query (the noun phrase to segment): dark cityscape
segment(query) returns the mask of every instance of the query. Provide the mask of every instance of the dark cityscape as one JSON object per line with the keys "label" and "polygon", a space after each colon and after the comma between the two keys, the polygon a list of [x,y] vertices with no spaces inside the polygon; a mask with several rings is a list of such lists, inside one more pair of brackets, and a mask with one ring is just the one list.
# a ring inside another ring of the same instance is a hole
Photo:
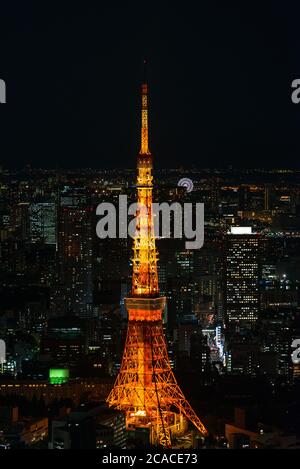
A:
{"label": "dark cityscape", "polygon": [[[6,89],[0,104],[1,145],[0,168],[0,449],[85,449],[125,451],[152,449],[195,451],[209,449],[300,449],[300,212],[299,121],[290,83],[300,75],[295,57],[300,46],[293,21],[276,1],[271,8],[203,7],[195,18],[192,11],[162,8],[158,14],[155,7],[137,12],[130,8],[89,7],[57,10],[29,7],[16,13],[8,5],[4,8],[0,41],[4,51],[0,64],[0,78]],[[147,20],[134,31],[126,30],[145,15]],[[26,61],[31,70],[18,74]],[[209,42],[217,25],[220,34]],[[133,237],[128,233],[134,219]]]}

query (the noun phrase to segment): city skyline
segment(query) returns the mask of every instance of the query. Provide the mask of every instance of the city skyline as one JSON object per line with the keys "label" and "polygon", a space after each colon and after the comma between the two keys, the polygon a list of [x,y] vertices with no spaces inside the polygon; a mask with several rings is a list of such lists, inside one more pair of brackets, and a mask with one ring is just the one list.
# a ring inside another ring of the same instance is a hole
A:
{"label": "city skyline", "polygon": [[0,21],[0,46],[3,56],[0,72],[0,125],[1,131],[0,198],[0,449],[94,449],[97,459],[109,451],[109,459],[123,450],[151,452],[163,463],[164,449],[175,449],[173,457],[192,456],[195,463],[203,449],[300,449],[300,180],[297,102],[291,98],[291,84],[299,72],[296,14],[275,0],[271,6],[200,5],[198,15],[194,9],[164,6],[114,7],[86,4],[72,9],[27,5],[15,11],[7,3]]}
{"label": "city skyline", "polygon": [[[191,396],[193,406],[211,434],[203,447],[256,447],[253,439],[262,439],[256,422],[264,422],[263,432],[274,435],[274,422],[289,434],[286,444],[282,439],[280,446],[296,442],[299,366],[291,360],[292,342],[299,337],[299,185],[296,171],[191,171],[193,191],[178,186],[183,170],[164,171],[156,170],[155,200],[188,202],[201,200],[205,205],[205,239],[203,248],[189,251],[181,239],[157,239],[160,262],[158,266],[159,291],[169,299],[162,318],[170,362],[185,395]],[[128,444],[124,415],[117,412],[107,415],[105,408],[91,405],[94,400],[106,398],[119,371],[127,325],[125,302],[131,287],[131,241],[127,239],[99,239],[96,235],[96,207],[100,201],[117,202],[120,193],[126,193],[130,201],[136,198],[135,171],[56,171],[27,170],[20,172],[5,170],[0,173],[0,259],[1,296],[0,335],[7,343],[7,359],[0,373],[0,399],[4,407],[2,425],[13,425],[16,420],[24,430],[13,445],[35,446],[24,416],[28,410],[39,417],[39,427],[33,435],[44,448],[47,442],[49,448],[102,447],[106,441]],[[46,405],[52,409],[54,397],[71,406],[69,417],[53,409],[54,420],[52,433],[45,439],[48,415]],[[27,406],[16,396],[13,401],[19,410],[10,407],[12,390],[20,390],[26,398]],[[186,438],[174,444],[198,445],[202,441],[188,433]],[[77,407],[83,394],[89,396],[80,422]],[[212,407],[220,419],[225,419],[224,427],[212,423]],[[118,439],[113,439],[109,425],[119,425]],[[95,413],[100,427],[95,432],[93,425]],[[238,391],[240,397],[234,405],[230,399]],[[245,435],[239,440],[233,436],[236,431]],[[37,410],[34,395],[40,400]],[[286,420],[285,412],[294,409]],[[246,432],[252,430],[251,442]],[[77,423],[81,433],[76,435]],[[279,400],[280,408],[274,413]]]}

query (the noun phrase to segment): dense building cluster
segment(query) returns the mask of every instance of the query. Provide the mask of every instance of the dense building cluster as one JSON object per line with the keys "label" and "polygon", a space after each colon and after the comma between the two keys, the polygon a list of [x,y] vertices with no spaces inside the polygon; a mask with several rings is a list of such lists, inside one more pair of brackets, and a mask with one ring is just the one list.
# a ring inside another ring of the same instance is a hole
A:
{"label": "dense building cluster", "polygon": [[[189,445],[244,447],[296,446],[300,412],[299,398],[300,364],[291,358],[293,341],[300,338],[300,268],[300,199],[299,172],[288,170],[229,170],[155,170],[154,200],[158,202],[203,202],[205,209],[204,245],[201,249],[187,250],[184,239],[158,237],[157,244],[159,255],[158,272],[160,293],[168,298],[164,314],[164,324],[169,356],[179,382],[195,409],[201,409],[201,417],[212,435],[202,442],[191,432]],[[135,170],[40,170],[27,167],[21,171],[0,169],[0,337],[6,344],[6,356],[0,367],[0,445],[8,447],[33,446],[55,448],[124,446],[133,447],[145,443],[143,433],[138,441],[127,434],[122,414],[103,405],[120,367],[127,326],[127,314],[123,300],[130,292],[132,280],[132,238],[99,238],[96,233],[97,216],[96,208],[102,201],[119,205],[119,195],[127,195],[129,203],[136,198]],[[177,185],[181,177],[191,178],[194,188],[190,193]],[[49,374],[51,370],[66,370],[53,380]],[[35,426],[34,438],[29,436],[31,424]],[[187,445],[186,441],[178,439],[178,448]]]}

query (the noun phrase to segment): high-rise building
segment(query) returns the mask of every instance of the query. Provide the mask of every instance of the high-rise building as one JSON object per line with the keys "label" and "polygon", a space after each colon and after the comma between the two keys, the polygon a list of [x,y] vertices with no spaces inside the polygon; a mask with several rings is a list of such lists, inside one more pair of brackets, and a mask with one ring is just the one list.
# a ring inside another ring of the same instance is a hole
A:
{"label": "high-rise building", "polygon": [[92,294],[93,290],[92,271],[92,210],[85,200],[78,195],[75,197],[70,196],[62,198],[58,211],[58,296],[58,309],[64,309],[64,312],[71,312],[87,318],[92,314]]}
{"label": "high-rise building", "polygon": [[33,243],[40,241],[46,244],[56,244],[56,208],[54,203],[34,203],[30,205],[30,238]]}
{"label": "high-rise building", "polygon": [[194,315],[187,315],[182,317],[179,323],[178,328],[178,350],[180,353],[190,357],[191,353],[191,340],[194,335],[201,333],[201,328],[197,319]]}
{"label": "high-rise building", "polygon": [[270,193],[271,189],[270,185],[266,184],[264,190],[264,210],[269,211],[271,207],[270,206]]}
{"label": "high-rise building", "polygon": [[220,181],[218,177],[212,177],[210,183],[210,207],[213,212],[217,212],[219,207],[218,208],[219,203],[220,191]]}
{"label": "high-rise building", "polygon": [[20,202],[13,208],[12,221],[12,226],[15,232],[17,238],[22,240],[27,241],[29,237],[30,226],[29,217],[29,210],[30,204],[27,202]]}
{"label": "high-rise building", "polygon": [[258,318],[260,305],[259,290],[260,269],[259,256],[259,236],[253,233],[250,227],[231,227],[231,232],[225,236],[224,267],[224,303],[226,318],[227,322],[231,325],[237,325],[241,328],[248,328],[254,326]]}
{"label": "high-rise building", "polygon": [[250,208],[250,194],[249,187],[247,186],[241,185],[238,190],[239,202],[238,206],[239,210],[246,210]]}

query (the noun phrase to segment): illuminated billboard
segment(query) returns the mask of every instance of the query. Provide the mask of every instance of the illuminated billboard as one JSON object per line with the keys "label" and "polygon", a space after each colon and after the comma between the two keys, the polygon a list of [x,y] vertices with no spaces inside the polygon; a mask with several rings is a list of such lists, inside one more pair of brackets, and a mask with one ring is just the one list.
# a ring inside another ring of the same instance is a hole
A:
{"label": "illuminated billboard", "polygon": [[242,234],[252,234],[252,229],[251,227],[241,226],[235,226],[237,227],[232,226],[231,229],[230,233],[233,234],[237,234],[235,235]]}
{"label": "illuminated billboard", "polygon": [[55,369],[53,368],[49,370],[49,378],[50,384],[63,384],[69,381],[69,369]]}

